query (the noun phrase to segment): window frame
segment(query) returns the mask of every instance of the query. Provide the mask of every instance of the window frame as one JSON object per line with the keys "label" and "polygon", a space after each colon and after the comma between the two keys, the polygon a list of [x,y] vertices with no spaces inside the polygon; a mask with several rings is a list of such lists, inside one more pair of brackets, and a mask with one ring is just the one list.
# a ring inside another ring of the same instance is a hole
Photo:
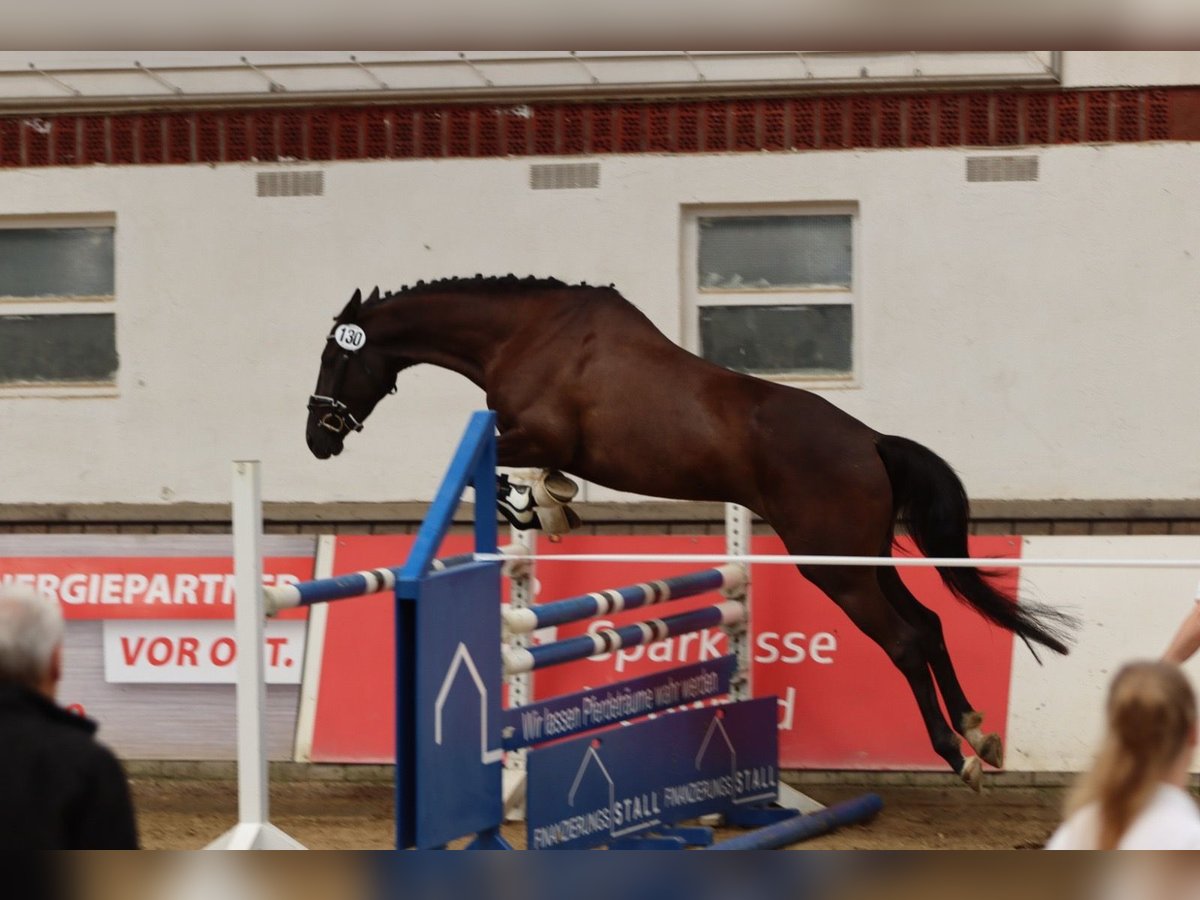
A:
{"label": "window frame", "polygon": [[[109,295],[46,296],[38,299],[22,296],[0,294],[0,316],[39,316],[107,314],[114,316],[114,328],[117,328],[117,290],[114,277],[113,293]],[[0,381],[0,399],[38,397],[63,398],[116,397],[118,392],[119,368],[111,380],[95,381]],[[114,233],[113,251],[115,268],[117,219],[115,213],[96,212],[21,214],[0,214],[0,230],[66,229],[73,228],[111,228]],[[114,335],[114,341],[119,342],[119,329]]]}
{"label": "window frame", "polygon": [[[681,282],[683,295],[681,332],[685,349],[702,356],[700,342],[700,309],[705,306],[791,306],[842,305],[850,307],[851,336],[850,340],[851,370],[845,374],[809,373],[802,371],[751,374],[758,378],[813,389],[840,389],[861,387],[861,325],[862,303],[860,208],[858,201],[793,201],[789,202],[685,204],[681,208]],[[851,253],[849,286],[824,285],[794,288],[747,288],[725,289],[699,288],[698,267],[701,218],[747,217],[846,216],[850,218]]]}

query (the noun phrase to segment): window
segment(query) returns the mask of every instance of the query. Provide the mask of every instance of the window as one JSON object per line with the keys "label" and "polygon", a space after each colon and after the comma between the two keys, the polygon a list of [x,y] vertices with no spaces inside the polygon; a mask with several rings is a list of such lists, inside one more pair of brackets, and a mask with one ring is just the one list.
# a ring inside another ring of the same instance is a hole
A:
{"label": "window", "polygon": [[690,347],[707,359],[734,370],[770,377],[846,383],[854,374],[855,288],[853,242],[856,215],[852,206],[823,206],[695,209],[685,216],[685,290],[688,298],[685,330]]}
{"label": "window", "polygon": [[0,219],[0,387],[61,386],[79,387],[113,385],[117,370],[114,299],[114,228],[110,219],[106,220]]}

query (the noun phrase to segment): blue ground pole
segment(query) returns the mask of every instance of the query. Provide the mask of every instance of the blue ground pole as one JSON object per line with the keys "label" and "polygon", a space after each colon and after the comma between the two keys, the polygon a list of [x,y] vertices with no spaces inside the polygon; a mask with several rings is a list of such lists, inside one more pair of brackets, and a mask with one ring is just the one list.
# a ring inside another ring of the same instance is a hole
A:
{"label": "blue ground pole", "polygon": [[756,850],[775,849],[825,834],[841,827],[866,821],[879,812],[883,805],[882,798],[878,794],[870,793],[807,815],[797,816],[782,821],[712,845],[708,850]]}

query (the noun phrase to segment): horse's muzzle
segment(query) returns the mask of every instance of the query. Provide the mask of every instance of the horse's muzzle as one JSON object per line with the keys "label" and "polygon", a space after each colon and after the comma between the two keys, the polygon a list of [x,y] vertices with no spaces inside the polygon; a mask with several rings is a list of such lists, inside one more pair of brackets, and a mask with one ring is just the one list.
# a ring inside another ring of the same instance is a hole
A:
{"label": "horse's muzzle", "polygon": [[340,454],[344,448],[344,436],[326,428],[310,419],[306,432],[306,441],[311,453],[318,459],[323,460]]}

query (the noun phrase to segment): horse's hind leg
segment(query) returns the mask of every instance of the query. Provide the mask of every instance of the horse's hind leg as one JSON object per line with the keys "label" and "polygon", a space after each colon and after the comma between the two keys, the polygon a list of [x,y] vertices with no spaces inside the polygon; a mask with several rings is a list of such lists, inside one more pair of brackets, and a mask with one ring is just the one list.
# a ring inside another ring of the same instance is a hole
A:
{"label": "horse's hind leg", "polygon": [[[964,759],[959,738],[949,726],[942,712],[920,631],[906,620],[886,598],[872,570],[867,568],[812,566],[801,568],[802,574],[830,597],[851,619],[858,628],[880,646],[907,680],[918,706],[933,748],[962,779],[975,790],[980,790],[982,771],[978,758]],[[791,552],[801,552],[788,546]]]}
{"label": "horse's hind leg", "polygon": [[877,571],[880,585],[889,602],[906,621],[917,630],[922,646],[951,722],[983,761],[997,768],[1003,767],[1003,744],[998,734],[982,732],[983,715],[974,709],[965,696],[945,643],[941,622],[937,614],[920,603],[906,586],[895,567],[880,567]]}

